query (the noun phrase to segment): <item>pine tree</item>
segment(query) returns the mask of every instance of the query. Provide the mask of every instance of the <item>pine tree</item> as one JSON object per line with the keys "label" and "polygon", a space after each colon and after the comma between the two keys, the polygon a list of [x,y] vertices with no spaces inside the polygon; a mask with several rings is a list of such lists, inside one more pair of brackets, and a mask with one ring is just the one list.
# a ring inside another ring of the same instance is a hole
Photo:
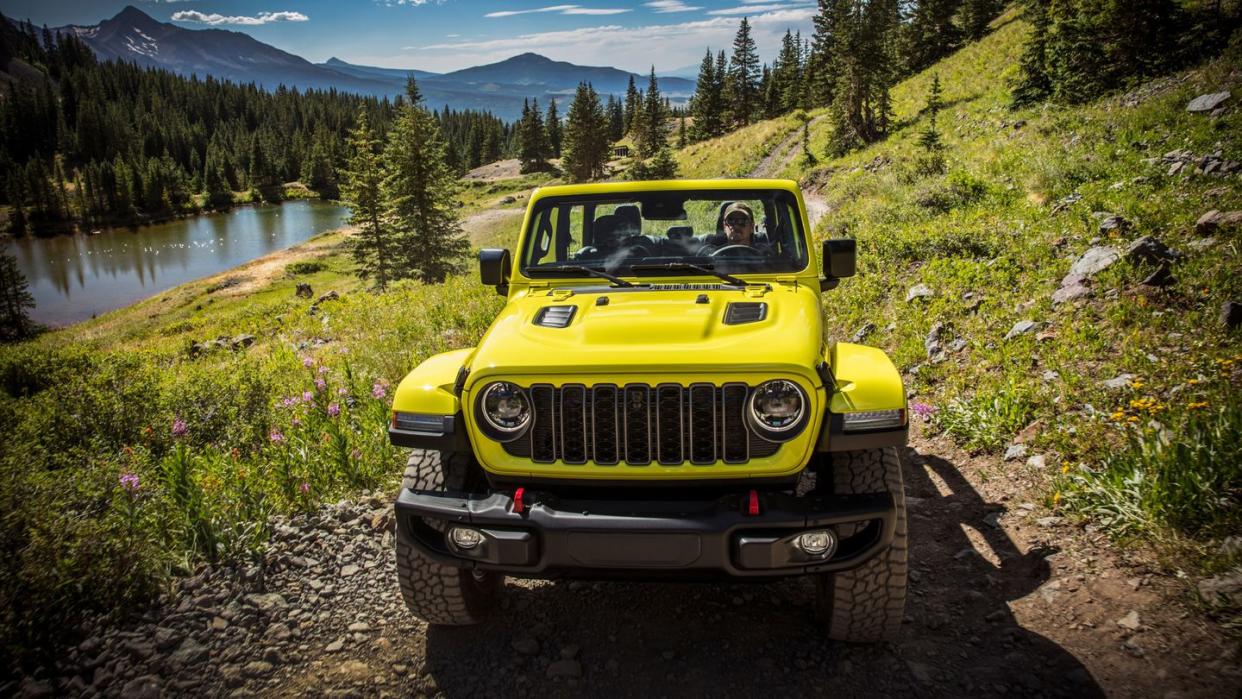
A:
{"label": "pine tree", "polygon": [[743,17],[733,43],[733,50],[729,64],[726,93],[728,100],[729,119],[734,126],[745,126],[751,122],[755,114],[760,112],[758,83],[760,67],[756,44],[751,34],[748,18]]}
{"label": "pine tree", "polygon": [[903,59],[904,66],[907,72],[917,72],[927,67],[956,50],[961,45],[962,33],[953,21],[962,0],[917,0],[910,21],[905,28]]}
{"label": "pine tree", "polygon": [[1047,46],[1049,21],[1047,11],[1050,0],[1025,0],[1025,11],[1027,19],[1032,27],[1032,32],[1024,48],[1019,61],[1019,76],[1012,90],[1012,104],[1015,108],[1039,102],[1049,97],[1052,92],[1052,85],[1047,70]]}
{"label": "pine tree", "polygon": [[996,0],[962,0],[960,14],[963,35],[970,40],[977,40],[981,38],[987,33],[988,25],[996,16],[1000,9],[1000,3]]}
{"label": "pine tree", "polygon": [[623,117],[624,127],[624,132],[628,135],[635,127],[635,122],[641,107],[642,101],[641,96],[637,90],[633,75],[631,75],[629,81],[625,97]]}
{"label": "pine tree", "polygon": [[928,117],[928,126],[920,133],[918,144],[923,152],[916,165],[921,174],[939,174],[945,170],[944,147],[940,134],[937,128],[937,117],[943,105],[942,100],[941,85],[938,74],[933,75],[925,111]]}
{"label": "pine tree", "polygon": [[549,150],[546,140],[546,136],[542,119],[537,103],[532,105],[524,101],[522,116],[518,126],[520,171],[524,173],[539,171],[546,168],[545,159]]}
{"label": "pine tree", "polygon": [[0,251],[0,341],[12,341],[24,339],[34,333],[34,326],[27,311],[35,307],[35,301],[29,290],[28,281],[18,267],[16,258],[5,251]]}
{"label": "pine tree", "polygon": [[358,234],[352,238],[351,251],[360,276],[364,278],[375,277],[377,288],[385,290],[390,280],[397,276],[395,266],[399,263],[396,258],[397,244],[389,239],[391,232],[384,224],[384,211],[385,207],[383,185],[385,174],[379,154],[380,143],[371,130],[366,110],[359,110],[356,128],[350,132],[348,143],[350,154],[345,170],[342,191],[343,200],[350,208],[350,224],[358,227]]}
{"label": "pine tree", "polygon": [[652,67],[650,74],[648,87],[644,95],[640,116],[637,121],[640,126],[636,130],[638,156],[645,159],[653,157],[666,142],[667,138],[666,113],[664,104],[660,94],[654,68]]}
{"label": "pine tree", "polygon": [[568,111],[565,128],[562,167],[573,182],[602,178],[608,153],[607,122],[597,94],[589,83],[580,83]]}
{"label": "pine tree", "polygon": [[545,138],[549,149],[548,153],[550,157],[557,158],[561,157],[563,135],[562,134],[562,127],[555,98],[550,101],[545,121]]}
{"label": "pine tree", "polygon": [[807,64],[805,82],[810,107],[818,107],[832,105],[838,70],[837,62],[837,47],[844,22],[851,10],[853,3],[849,0],[818,0],[819,9],[813,20],[814,29]]}
{"label": "pine tree", "polygon": [[621,140],[624,136],[624,116],[622,103],[610,94],[608,100],[606,111],[608,122],[608,141],[613,142]]}
{"label": "pine tree", "polygon": [[677,139],[677,148],[679,149],[686,148],[687,143],[686,118],[684,112],[679,118],[678,134]]}
{"label": "pine tree", "polygon": [[723,85],[717,70],[717,65],[710,49],[706,53],[700,67],[695,93],[690,102],[690,111],[693,118],[693,124],[691,128],[691,137],[696,142],[716,137],[723,133],[723,110],[724,106]]}
{"label": "pine tree", "polygon": [[832,110],[833,129],[832,154],[838,155],[865,144],[878,140],[887,134],[891,113],[891,104],[888,93],[895,76],[894,38],[898,25],[897,0],[837,0],[837,26],[832,63],[837,73]]}
{"label": "pine tree", "polygon": [[445,161],[445,145],[434,116],[423,107],[413,77],[407,79],[408,102],[401,107],[388,139],[383,158],[386,171],[382,188],[388,221],[394,232],[401,266],[394,268],[395,276],[410,276],[427,283],[440,283],[457,268],[459,260],[468,252],[469,246],[457,217],[458,180]]}

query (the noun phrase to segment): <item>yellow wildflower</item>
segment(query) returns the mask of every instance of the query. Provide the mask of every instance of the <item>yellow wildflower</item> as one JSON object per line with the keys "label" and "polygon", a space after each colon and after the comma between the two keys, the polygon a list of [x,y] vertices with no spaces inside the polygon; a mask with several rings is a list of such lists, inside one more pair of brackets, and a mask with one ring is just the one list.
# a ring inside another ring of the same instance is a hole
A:
{"label": "yellow wildflower", "polygon": [[1187,408],[1191,410],[1195,410],[1207,408],[1209,404],[1206,400],[1201,402],[1193,402],[1188,404]]}
{"label": "yellow wildflower", "polygon": [[1067,461],[1062,467],[1061,469],[1061,473],[1064,474],[1068,473],[1070,469],[1070,465]]}
{"label": "yellow wildflower", "polygon": [[1062,496],[1060,490],[1054,493],[1052,500],[1052,505],[1054,508],[1058,506]]}
{"label": "yellow wildflower", "polygon": [[1146,384],[1141,380],[1135,380],[1130,383],[1130,387],[1137,390],[1143,388]]}

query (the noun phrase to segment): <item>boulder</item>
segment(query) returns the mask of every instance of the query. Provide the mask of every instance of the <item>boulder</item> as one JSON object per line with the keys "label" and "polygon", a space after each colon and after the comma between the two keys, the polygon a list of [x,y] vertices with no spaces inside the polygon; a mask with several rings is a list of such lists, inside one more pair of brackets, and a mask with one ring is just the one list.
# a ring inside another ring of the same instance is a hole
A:
{"label": "boulder", "polygon": [[1230,98],[1232,94],[1228,91],[1222,91],[1222,92],[1203,94],[1191,100],[1187,105],[1186,110],[1192,113],[1198,113],[1211,112]]}
{"label": "boulder", "polygon": [[851,342],[856,343],[861,343],[876,329],[876,325],[869,321],[863,324],[854,334],[851,339]]}
{"label": "boulder", "polygon": [[1104,213],[1101,218],[1098,228],[1099,233],[1106,235],[1115,232],[1119,234],[1127,231],[1131,229],[1132,225],[1129,220],[1119,215],[1108,213]]}
{"label": "boulder", "polygon": [[1090,295],[1090,289],[1086,284],[1087,278],[1081,275],[1072,274],[1066,276],[1063,280],[1060,288],[1052,294],[1052,300],[1054,305]]}
{"label": "boulder", "polygon": [[241,334],[231,339],[230,345],[234,349],[240,349],[248,347],[254,344],[256,338],[252,335],[246,334]]}
{"label": "boulder", "polygon": [[1195,229],[1197,233],[1207,235],[1222,230],[1242,227],[1242,211],[1236,211],[1222,212],[1218,210],[1211,210],[1202,215],[1196,222]]}
{"label": "boulder", "polygon": [[320,296],[315,302],[316,305],[326,302],[326,301],[337,300],[340,298],[338,293],[334,290]]}
{"label": "boulder", "polygon": [[911,302],[919,298],[928,298],[934,296],[934,291],[925,284],[917,284],[908,290],[906,298],[906,302]]}
{"label": "boulder", "polygon": [[296,296],[302,298],[311,298],[313,295],[313,291],[311,285],[307,283],[298,283],[296,286]]}
{"label": "boulder", "polygon": [[[1109,267],[1120,259],[1120,254],[1115,248],[1108,246],[1093,246],[1083,253],[1070,269],[1069,275],[1077,275],[1084,278],[1089,278]],[[1063,283],[1070,278],[1068,274]]]}
{"label": "boulder", "polygon": [[1229,329],[1236,329],[1242,322],[1242,303],[1231,301],[1227,301],[1222,305],[1219,317],[1220,323]]}
{"label": "boulder", "polygon": [[1039,326],[1038,322],[1031,320],[1021,320],[1014,324],[1005,337],[1006,340],[1035,331]]}
{"label": "boulder", "polygon": [[1176,262],[1184,257],[1181,253],[1170,248],[1153,236],[1148,235],[1137,239],[1127,247],[1125,254],[1126,258],[1133,262],[1138,262],[1150,264],[1158,264]]}

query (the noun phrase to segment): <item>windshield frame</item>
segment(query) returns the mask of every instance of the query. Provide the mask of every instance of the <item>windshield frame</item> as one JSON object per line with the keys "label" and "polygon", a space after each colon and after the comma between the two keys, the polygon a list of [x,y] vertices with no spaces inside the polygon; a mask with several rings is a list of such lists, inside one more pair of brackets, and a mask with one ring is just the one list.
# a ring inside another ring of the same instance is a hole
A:
{"label": "windshield frame", "polygon": [[[709,256],[695,255],[630,258],[632,262],[617,268],[606,267],[601,261],[577,260],[566,255],[565,259],[557,260],[551,248],[559,244],[560,232],[552,231],[552,238],[543,254],[554,257],[538,264],[528,264],[539,238],[549,232],[537,230],[546,223],[544,213],[565,205],[576,206],[585,213],[585,207],[636,203],[650,195],[673,195],[683,200],[769,200],[776,204],[788,207],[788,219],[793,228],[791,235],[800,240],[800,256],[792,258],[791,268],[772,270],[727,269],[728,273],[737,276],[769,278],[805,274],[814,264],[816,256],[812,249],[810,232],[806,227],[804,210],[798,192],[787,188],[743,186],[734,188],[659,189],[611,191],[576,194],[551,194],[532,200],[517,252],[517,271],[524,278],[530,280],[564,280],[590,278],[583,274],[570,271],[557,272],[550,268],[540,269],[542,265],[577,265],[594,267],[631,280],[658,276],[714,276],[691,270],[646,270],[636,273],[631,267],[677,261],[712,267],[714,260]],[[763,216],[763,212],[756,211],[755,218]]]}

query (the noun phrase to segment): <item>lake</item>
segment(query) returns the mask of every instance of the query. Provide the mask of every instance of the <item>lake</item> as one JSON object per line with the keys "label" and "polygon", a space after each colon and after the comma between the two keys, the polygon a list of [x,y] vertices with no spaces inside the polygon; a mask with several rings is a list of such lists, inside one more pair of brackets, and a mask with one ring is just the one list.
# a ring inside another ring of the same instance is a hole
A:
{"label": "lake", "polygon": [[349,209],[322,201],[296,200],[279,205],[245,206],[226,213],[208,214],[142,227],[105,229],[96,235],[66,235],[50,238],[10,239],[6,246],[29,282],[36,306],[31,313],[32,320],[52,326],[71,324],[132,303],[194,279],[210,276],[344,225]]}

